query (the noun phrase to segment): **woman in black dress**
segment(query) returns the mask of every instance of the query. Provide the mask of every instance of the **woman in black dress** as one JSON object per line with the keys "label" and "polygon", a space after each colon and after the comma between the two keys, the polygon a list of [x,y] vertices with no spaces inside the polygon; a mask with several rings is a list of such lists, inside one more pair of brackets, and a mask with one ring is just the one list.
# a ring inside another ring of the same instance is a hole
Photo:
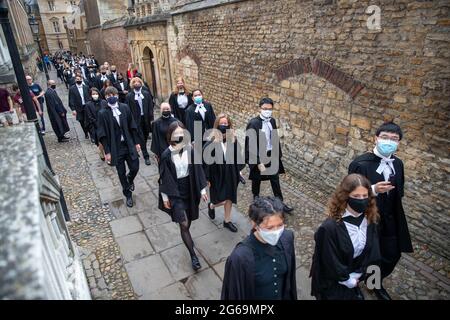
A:
{"label": "woman in black dress", "polygon": [[202,135],[201,140],[203,140],[206,131],[213,128],[216,118],[212,104],[206,101],[203,96],[203,92],[199,89],[193,90],[193,99],[194,103],[189,106],[186,111],[185,115],[185,119],[186,127],[189,132],[191,136],[191,141],[194,141],[196,137],[194,136],[196,123],[201,125],[201,131]]}
{"label": "woman in black dress", "polygon": [[193,105],[192,94],[188,90],[182,77],[177,78],[177,83],[175,89],[170,96],[169,101],[170,106],[173,113],[175,117],[179,120],[186,126],[185,117],[185,112],[188,106]]}
{"label": "woman in black dress", "polygon": [[160,176],[159,185],[159,208],[169,214],[174,222],[179,224],[182,239],[190,253],[193,269],[197,270],[201,268],[199,260],[194,250],[194,245],[190,231],[191,222],[199,218],[199,208],[200,198],[206,202],[208,198],[206,191],[207,183],[203,169],[202,164],[194,164],[194,150],[189,141],[184,141],[185,131],[184,125],[180,121],[175,121],[169,125],[167,133],[167,140],[169,147],[162,153],[159,165]]}
{"label": "woman in black dress", "polygon": [[253,227],[251,234],[243,241],[238,244],[226,261],[221,300],[297,300],[296,273],[296,264],[293,232],[284,228],[284,218],[283,203],[277,197],[256,197],[249,209],[249,216],[252,221]]}
{"label": "woman in black dress", "polygon": [[[208,214],[211,219],[215,219],[215,207],[224,206],[224,219],[223,226],[233,232],[237,232],[237,228],[231,221],[231,217],[232,203],[237,204],[237,191],[238,185],[242,178],[240,172],[245,166],[245,162],[241,154],[241,147],[234,133],[231,119],[225,114],[220,114],[216,119],[214,126],[214,131],[209,141],[204,145],[204,154],[205,172],[210,190],[210,202],[208,206]],[[210,156],[210,160],[205,158],[206,155]]]}
{"label": "woman in black dress", "polygon": [[357,174],[350,174],[343,180],[330,199],[328,206],[328,218],[324,221],[315,234],[315,250],[311,269],[312,285],[312,290],[311,294],[319,300],[362,300],[365,299],[357,285],[367,277],[367,267],[371,265],[377,265],[380,259],[380,254],[376,222],[379,218],[375,198],[372,192],[370,183],[364,176]]}
{"label": "woman in black dress", "polygon": [[100,157],[103,162],[105,160],[105,156],[103,147],[99,141],[96,133],[97,127],[98,112],[107,105],[106,101],[101,99],[100,93],[97,88],[91,88],[90,93],[91,100],[86,103],[85,108],[85,113],[86,117],[85,121],[86,127],[89,132],[91,138],[91,142],[97,145],[99,152]]}

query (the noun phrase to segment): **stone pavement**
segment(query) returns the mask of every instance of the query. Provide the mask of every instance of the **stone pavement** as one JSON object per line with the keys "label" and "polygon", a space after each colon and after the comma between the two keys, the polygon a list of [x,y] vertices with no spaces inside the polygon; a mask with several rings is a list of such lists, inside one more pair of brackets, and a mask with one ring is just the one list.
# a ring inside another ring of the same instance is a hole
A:
{"label": "stone pavement", "polygon": [[[234,234],[222,227],[223,215],[221,209],[216,209],[216,219],[211,221],[207,215],[206,205],[202,202],[200,218],[192,223],[192,234],[203,268],[197,272],[192,271],[188,252],[181,240],[178,227],[167,214],[157,209],[157,170],[154,159],[152,166],[146,166],[141,157],[139,173],[135,181],[136,189],[133,194],[135,205],[132,209],[126,207],[115,168],[110,167],[100,160],[95,146],[85,139],[79,125],[70,114],[71,142],[58,144],[49,124],[48,133],[45,138],[52,164],[60,179],[66,198],[72,220],[68,225],[72,238],[81,248],[92,294],[95,299],[219,299],[225,261],[235,245],[250,231],[250,224],[245,214],[251,201],[250,182],[239,186],[239,203],[233,210],[232,220],[238,225],[239,232]],[[287,175],[281,180],[286,202],[296,207],[295,213],[287,218],[287,224],[296,234],[297,276],[299,299],[311,299],[309,271],[314,244],[313,233],[324,219],[324,208],[325,196],[316,194],[297,179]],[[448,299],[450,290],[450,271],[448,261],[427,251],[426,247],[418,245],[414,255],[404,255],[397,269],[386,281],[386,286],[395,299]],[[60,84],[58,91],[63,101],[67,102],[67,90]],[[263,189],[269,195],[270,185],[263,183]],[[374,299],[369,292],[366,298]]]}

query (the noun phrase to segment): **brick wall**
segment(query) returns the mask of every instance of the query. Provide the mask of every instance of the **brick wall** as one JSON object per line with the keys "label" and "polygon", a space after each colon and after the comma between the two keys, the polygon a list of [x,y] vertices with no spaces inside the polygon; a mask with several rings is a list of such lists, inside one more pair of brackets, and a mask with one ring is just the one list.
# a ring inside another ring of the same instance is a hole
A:
{"label": "brick wall", "polygon": [[[230,113],[238,126],[242,126],[258,112],[257,103],[262,96],[271,96],[276,102],[275,115],[283,131],[284,160],[289,171],[305,182],[316,188],[318,193],[328,196],[346,173],[348,165],[355,156],[373,148],[373,138],[376,128],[386,120],[395,120],[404,130],[405,136],[400,146],[399,156],[405,162],[406,178],[406,194],[404,202],[410,228],[416,243],[425,243],[436,253],[449,257],[449,196],[448,177],[450,169],[448,127],[450,111],[449,72],[449,1],[339,1],[251,0],[175,15],[167,31],[172,71],[177,74],[189,48],[190,65],[194,61],[198,68],[198,81],[216,110]],[[368,31],[366,8],[374,4],[381,8],[381,32]]]}

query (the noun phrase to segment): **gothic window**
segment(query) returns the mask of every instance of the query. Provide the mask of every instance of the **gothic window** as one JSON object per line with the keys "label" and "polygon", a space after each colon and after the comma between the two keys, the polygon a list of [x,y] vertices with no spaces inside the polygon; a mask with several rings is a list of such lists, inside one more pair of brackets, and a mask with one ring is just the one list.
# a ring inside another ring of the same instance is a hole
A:
{"label": "gothic window", "polygon": [[55,7],[55,2],[53,1],[48,1],[49,10],[51,11],[55,11],[56,10]]}

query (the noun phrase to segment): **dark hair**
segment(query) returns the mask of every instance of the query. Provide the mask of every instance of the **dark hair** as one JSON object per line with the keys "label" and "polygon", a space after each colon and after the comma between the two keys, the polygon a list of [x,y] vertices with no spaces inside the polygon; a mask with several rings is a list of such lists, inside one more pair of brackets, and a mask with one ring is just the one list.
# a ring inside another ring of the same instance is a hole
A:
{"label": "dark hair", "polygon": [[118,95],[118,91],[115,87],[111,86],[110,86],[106,88],[105,92],[105,96],[110,95]]}
{"label": "dark hair", "polygon": [[280,215],[284,221],[285,218],[283,202],[279,198],[275,197],[256,197],[252,204],[249,206],[249,210],[248,212],[250,219],[258,225],[261,224],[266,217],[274,215]]}
{"label": "dark hair", "polygon": [[262,107],[262,105],[267,104],[271,104],[273,108],[274,104],[274,103],[272,99],[265,97],[266,98],[262,98],[259,103],[259,107]]}
{"label": "dark hair", "polygon": [[192,91],[192,95],[194,92],[199,91],[202,95],[203,97],[203,91],[200,89],[198,88]]}
{"label": "dark hair", "polygon": [[18,84],[14,83],[12,86],[12,90],[15,91],[19,90],[19,88]]}
{"label": "dark hair", "polygon": [[94,87],[90,89],[90,93],[89,94],[91,95],[95,92],[100,95],[100,91],[96,88]]}
{"label": "dark hair", "polygon": [[393,122],[386,122],[378,128],[376,132],[376,136],[379,136],[381,132],[387,132],[397,134],[399,135],[399,139],[401,140],[403,136],[402,130],[401,130],[400,126],[399,126]]}
{"label": "dark hair", "polygon": [[168,130],[166,136],[166,140],[169,145],[172,145],[172,135],[175,130],[179,127],[185,130],[186,129],[184,125],[181,121],[177,120],[178,121],[174,121],[169,125]]}

